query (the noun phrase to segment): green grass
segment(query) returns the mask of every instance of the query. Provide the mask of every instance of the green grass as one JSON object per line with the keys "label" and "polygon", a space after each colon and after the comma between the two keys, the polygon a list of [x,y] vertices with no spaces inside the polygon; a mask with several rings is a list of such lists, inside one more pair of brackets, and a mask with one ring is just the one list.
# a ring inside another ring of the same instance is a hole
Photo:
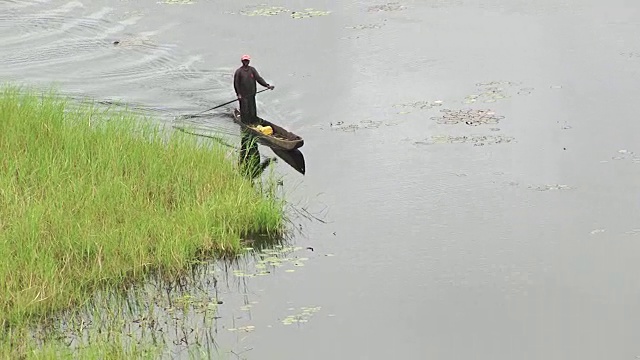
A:
{"label": "green grass", "polygon": [[[165,132],[157,123],[122,112],[100,110],[90,105],[71,104],[53,92],[44,94],[5,85],[0,90],[0,260],[0,339],[0,357],[27,354],[28,342],[25,335],[34,324],[41,324],[58,312],[84,303],[98,290],[121,287],[152,272],[175,276],[189,269],[192,264],[203,257],[235,255],[243,248],[241,239],[250,234],[266,234],[273,237],[281,236],[284,228],[284,204],[275,194],[275,186],[254,185],[239,173],[234,156],[230,158],[225,147],[181,132]],[[56,350],[59,344],[53,343],[42,348],[45,353]],[[113,350],[117,356],[121,348],[115,341]]]}

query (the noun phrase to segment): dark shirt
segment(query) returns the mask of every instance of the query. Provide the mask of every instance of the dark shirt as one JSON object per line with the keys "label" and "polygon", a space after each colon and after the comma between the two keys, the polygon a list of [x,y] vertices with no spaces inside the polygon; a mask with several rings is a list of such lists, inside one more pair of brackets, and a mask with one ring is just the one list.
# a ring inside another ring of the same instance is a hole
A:
{"label": "dark shirt", "polygon": [[236,94],[244,96],[256,95],[256,81],[266,88],[270,85],[260,76],[255,68],[251,66],[245,67],[241,67],[236,70],[234,74],[234,87]]}

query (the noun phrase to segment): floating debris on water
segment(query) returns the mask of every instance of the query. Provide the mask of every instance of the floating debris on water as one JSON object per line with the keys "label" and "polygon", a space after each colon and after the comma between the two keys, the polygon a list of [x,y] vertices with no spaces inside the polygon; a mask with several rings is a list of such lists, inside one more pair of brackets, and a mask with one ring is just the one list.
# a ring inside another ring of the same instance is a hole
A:
{"label": "floating debris on water", "polygon": [[295,11],[291,13],[291,17],[296,19],[301,18],[308,18],[320,16],[325,16],[330,14],[332,12],[328,11],[325,11],[317,10],[310,8],[309,8],[302,11]]}
{"label": "floating debris on water", "polygon": [[568,190],[572,189],[570,186],[562,184],[552,184],[548,185],[529,185],[527,189],[539,191],[560,190]]}
{"label": "floating debris on water", "polygon": [[640,155],[636,155],[633,151],[625,150],[627,149],[623,149],[618,151],[619,155],[615,156],[612,157],[613,160],[623,160],[627,159],[635,163],[640,163]]}
{"label": "floating debris on water", "polygon": [[265,4],[255,6],[249,6],[240,11],[239,14],[247,16],[273,16],[278,15],[284,13],[288,13],[292,11],[280,6],[268,6]]}
{"label": "floating debris on water", "polygon": [[191,4],[195,3],[191,0],[163,0],[156,3],[169,4]]}
{"label": "floating debris on water", "polygon": [[620,54],[621,56],[631,58],[640,58],[640,53],[632,52],[624,52]]}
{"label": "floating debris on water", "polygon": [[353,26],[347,26],[344,28],[357,30],[374,29],[379,29],[386,25],[386,19],[384,19],[382,23],[381,23],[361,24]]}
{"label": "floating debris on water", "polygon": [[486,124],[497,124],[500,120],[504,119],[504,116],[499,116],[493,111],[489,109],[479,109],[481,110],[468,109],[458,110],[442,109],[443,115],[439,117],[432,117],[431,119],[436,121],[439,124],[444,124],[453,125],[463,123],[472,126],[476,126]]}
{"label": "floating debris on water", "polygon": [[625,234],[630,235],[640,235],[640,229],[631,229],[633,230],[626,231]]}
{"label": "floating debris on water", "polygon": [[589,233],[593,235],[596,234],[605,232],[605,229],[597,229],[593,230]]}
{"label": "floating debris on water", "polygon": [[[276,245],[273,248],[263,249],[254,253],[260,258],[253,264],[253,271],[250,269],[234,269],[232,272],[235,277],[248,278],[259,276],[265,276],[272,273],[268,268],[279,268],[289,264],[296,266],[304,266],[303,262],[310,258],[304,257],[299,257],[291,256],[292,253],[306,249],[300,247]],[[285,271],[286,272],[293,272],[291,271]]]}
{"label": "floating debris on water", "polygon": [[[332,130],[338,130],[352,132],[357,130],[366,129],[372,129],[379,128],[383,123],[382,121],[366,120],[362,120],[358,123],[347,124],[343,121],[339,121],[335,123],[330,123],[329,125]],[[383,124],[389,126],[394,125],[398,125],[396,124],[385,123]]]}
{"label": "floating debris on water", "polygon": [[369,12],[384,11],[398,11],[406,9],[406,7],[397,2],[391,2],[389,3],[371,6],[368,9]]}
{"label": "floating debris on water", "polygon": [[414,144],[421,145],[450,144],[457,144],[470,143],[476,146],[492,145],[505,143],[509,143],[516,140],[512,137],[497,135],[464,135],[460,136],[442,135],[434,135],[428,139],[414,142]]}
{"label": "floating debris on water", "polygon": [[[492,103],[502,99],[508,98],[511,96],[506,93],[505,87],[513,87],[511,86],[521,85],[518,83],[507,81],[500,82],[496,81],[487,82],[477,83],[478,92],[467,96],[464,98],[463,103],[468,104],[472,104],[478,102]],[[530,95],[535,89],[531,87],[523,87],[518,90],[516,94],[523,95]]]}
{"label": "floating debris on water", "polygon": [[534,89],[535,88],[528,87],[526,88],[522,88],[519,90],[518,90],[517,94],[522,95],[530,95]]}
{"label": "floating debris on water", "polygon": [[[408,108],[416,109],[421,110],[427,110],[436,107],[442,106],[443,101],[439,100],[435,100],[437,101],[418,101],[406,103],[396,104],[393,105],[393,107]],[[408,113],[410,112],[403,111],[400,113]]]}
{"label": "floating debris on water", "polygon": [[255,326],[251,325],[247,325],[247,326],[236,328],[229,328],[228,330],[233,332],[237,331],[250,332],[255,330]]}
{"label": "floating debris on water", "polygon": [[490,81],[486,82],[482,82],[476,83],[476,86],[481,87],[494,87],[502,85],[505,86],[513,86],[520,85],[523,83],[508,81]]}
{"label": "floating debris on water", "polygon": [[[268,6],[268,4],[259,4],[261,5],[248,6],[238,12],[240,15],[251,16],[275,16],[283,14],[290,14],[291,18],[295,19],[325,16],[331,13],[330,11],[324,11],[308,8],[301,10],[293,10],[280,6]],[[237,14],[233,12],[228,12],[228,14]]]}
{"label": "floating debris on water", "polygon": [[487,87],[483,91],[478,94],[472,94],[465,97],[464,102],[468,104],[477,102],[482,101],[486,103],[495,102],[500,99],[508,98],[508,96],[501,87],[495,85],[489,86],[484,85]]}
{"label": "floating debris on water", "polygon": [[150,37],[148,33],[140,33],[133,36],[129,36],[124,38],[113,41],[112,44],[117,47],[129,48],[132,47],[150,47],[157,46],[157,42]]}
{"label": "floating debris on water", "polygon": [[[319,305],[318,307],[304,307],[300,308],[301,311],[296,314],[288,315],[285,319],[281,320],[284,325],[290,325],[294,323],[304,323],[308,322],[311,317],[321,309]],[[293,308],[289,308],[290,311],[296,310]]]}

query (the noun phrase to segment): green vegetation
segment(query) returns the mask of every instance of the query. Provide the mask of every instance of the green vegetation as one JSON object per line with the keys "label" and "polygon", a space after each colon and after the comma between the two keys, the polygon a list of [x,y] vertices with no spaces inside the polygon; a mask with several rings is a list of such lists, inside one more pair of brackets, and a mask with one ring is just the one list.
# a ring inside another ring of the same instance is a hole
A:
{"label": "green vegetation", "polygon": [[[49,321],[63,310],[85,305],[96,292],[120,289],[152,273],[169,278],[183,274],[201,259],[213,256],[233,256],[243,250],[242,238],[255,234],[275,238],[282,237],[284,230],[284,202],[276,197],[275,181],[256,184],[240,174],[234,157],[229,158],[225,148],[212,141],[206,141],[181,132],[163,132],[159,124],[127,113],[99,109],[91,105],[72,104],[54,93],[42,94],[10,86],[0,87],[0,260],[0,357],[30,356],[35,344],[29,335],[32,329]],[[86,356],[112,354],[116,359],[154,350],[134,347],[124,354],[119,335],[114,337],[104,335],[99,338],[110,343],[84,350]],[[40,346],[40,357],[69,350],[61,342],[46,341]]]}

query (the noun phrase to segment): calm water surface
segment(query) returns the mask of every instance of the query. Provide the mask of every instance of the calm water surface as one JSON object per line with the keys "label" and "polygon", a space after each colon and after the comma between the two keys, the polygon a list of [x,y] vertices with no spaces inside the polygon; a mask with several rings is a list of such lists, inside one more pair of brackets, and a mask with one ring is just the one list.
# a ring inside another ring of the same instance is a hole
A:
{"label": "calm water surface", "polygon": [[[276,170],[283,175],[288,196],[295,205],[324,221],[296,219],[300,227],[291,261],[263,276],[218,281],[218,296],[223,300],[216,323],[216,343],[246,359],[633,359],[640,357],[640,180],[640,104],[637,100],[640,69],[640,3],[621,0],[434,0],[385,2],[291,1],[268,4],[290,10],[270,16],[246,16],[259,2],[195,0],[190,4],[137,1],[3,0],[0,4],[0,80],[43,86],[56,83],[66,94],[106,101],[122,101],[171,125],[192,125],[204,134],[221,133],[239,143],[238,130],[223,108],[205,117],[177,121],[176,116],[197,112],[234,98],[230,80],[242,53],[250,53],[259,72],[277,89],[258,95],[259,114],[305,137],[306,176],[279,162]],[[330,11],[307,18],[292,18],[289,11]],[[308,322],[285,324],[288,315],[303,312]],[[272,156],[272,150],[261,148],[263,155]],[[250,325],[252,331],[236,330]]]}

